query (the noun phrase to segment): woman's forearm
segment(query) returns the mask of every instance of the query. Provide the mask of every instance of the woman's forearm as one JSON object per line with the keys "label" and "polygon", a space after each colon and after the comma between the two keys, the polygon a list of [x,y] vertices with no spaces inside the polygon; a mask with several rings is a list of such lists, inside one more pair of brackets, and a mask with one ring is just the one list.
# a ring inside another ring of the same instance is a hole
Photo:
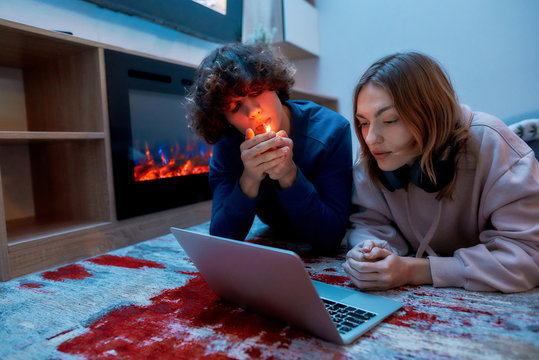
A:
{"label": "woman's forearm", "polygon": [[406,257],[408,276],[409,280],[409,284],[413,285],[432,284],[433,282],[431,273],[430,264],[429,260],[424,258]]}

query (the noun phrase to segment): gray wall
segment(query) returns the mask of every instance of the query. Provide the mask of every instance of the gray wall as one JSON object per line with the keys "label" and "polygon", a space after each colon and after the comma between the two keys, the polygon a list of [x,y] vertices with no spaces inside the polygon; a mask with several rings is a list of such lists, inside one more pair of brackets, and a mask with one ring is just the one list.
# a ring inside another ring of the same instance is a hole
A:
{"label": "gray wall", "polygon": [[518,114],[539,110],[539,1],[533,0],[316,0],[316,6],[319,12],[320,40],[320,58],[298,61],[297,83],[298,87],[337,97],[340,103],[339,111],[351,121],[353,88],[361,75],[371,63],[382,56],[399,51],[417,50],[432,56],[438,60],[450,75],[461,102],[470,105],[472,109],[488,112],[503,119]]}

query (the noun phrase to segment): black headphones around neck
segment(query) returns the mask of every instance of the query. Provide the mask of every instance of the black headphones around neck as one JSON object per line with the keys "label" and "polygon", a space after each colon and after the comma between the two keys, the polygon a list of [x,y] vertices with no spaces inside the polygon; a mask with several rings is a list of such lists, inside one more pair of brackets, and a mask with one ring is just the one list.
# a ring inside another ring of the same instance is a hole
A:
{"label": "black headphones around neck", "polygon": [[434,173],[437,183],[435,184],[426,173],[421,170],[420,159],[416,159],[412,166],[405,165],[393,171],[382,171],[376,164],[376,174],[378,178],[387,189],[392,192],[398,189],[404,188],[411,182],[428,193],[432,193],[440,191],[452,181],[455,173],[455,147],[449,144],[441,153],[441,154],[433,159],[433,167]]}

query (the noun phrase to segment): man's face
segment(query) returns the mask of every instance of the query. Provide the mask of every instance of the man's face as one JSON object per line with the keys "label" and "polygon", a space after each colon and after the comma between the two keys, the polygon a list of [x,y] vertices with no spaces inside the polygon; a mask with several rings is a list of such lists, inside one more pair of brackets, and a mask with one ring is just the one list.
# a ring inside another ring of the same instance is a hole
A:
{"label": "man's face", "polygon": [[230,104],[224,113],[226,120],[244,135],[249,127],[253,129],[256,135],[266,132],[269,125],[272,131],[276,131],[280,130],[283,117],[283,107],[275,91],[269,91],[267,90],[257,95],[250,95],[243,97],[232,98]]}

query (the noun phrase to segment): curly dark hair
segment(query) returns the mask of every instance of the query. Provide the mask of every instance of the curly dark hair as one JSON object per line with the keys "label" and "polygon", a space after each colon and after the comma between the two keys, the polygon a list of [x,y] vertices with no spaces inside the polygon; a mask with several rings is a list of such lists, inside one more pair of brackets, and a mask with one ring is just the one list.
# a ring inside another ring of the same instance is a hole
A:
{"label": "curly dark hair", "polygon": [[229,124],[224,114],[232,98],[246,96],[252,94],[258,94],[264,91],[275,91],[282,104],[290,98],[290,90],[294,83],[294,77],[295,67],[283,57],[275,56],[269,48],[241,43],[234,43],[225,45],[215,50],[203,60],[195,73],[194,81],[186,96],[187,117],[189,125],[194,130],[209,144],[215,144],[229,128]]}

